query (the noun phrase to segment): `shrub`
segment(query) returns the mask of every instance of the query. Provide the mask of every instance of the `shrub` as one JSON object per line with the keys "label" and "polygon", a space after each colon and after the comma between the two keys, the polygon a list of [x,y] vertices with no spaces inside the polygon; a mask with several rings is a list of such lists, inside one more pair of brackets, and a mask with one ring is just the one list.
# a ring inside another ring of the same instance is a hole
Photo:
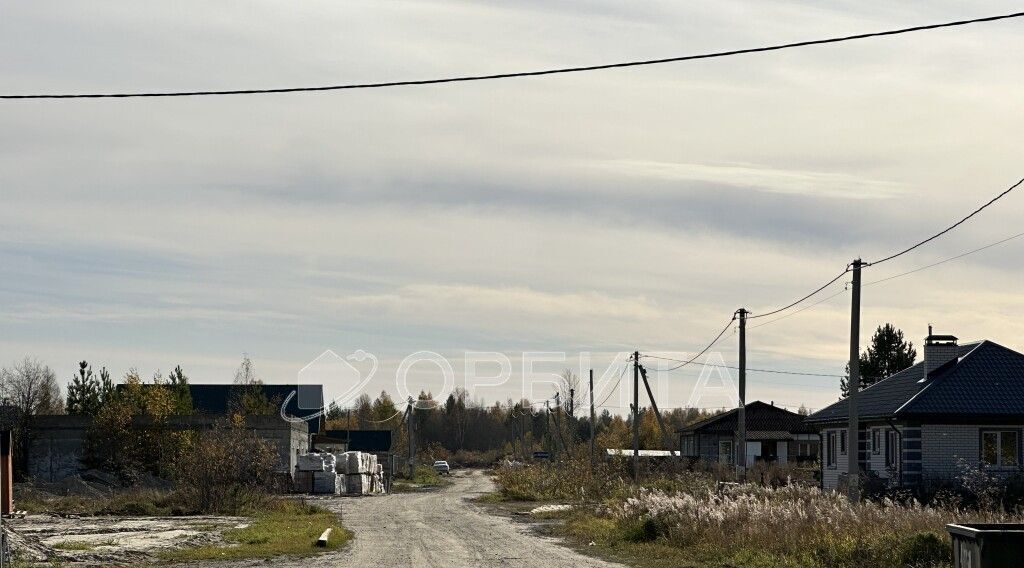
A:
{"label": "shrub", "polygon": [[642,519],[634,520],[627,522],[624,531],[624,539],[633,542],[650,542],[657,539],[661,530],[657,521],[652,518],[648,517]]}
{"label": "shrub", "polygon": [[904,538],[900,546],[900,559],[901,565],[916,568],[929,568],[947,563],[952,557],[952,549],[950,541],[945,535],[941,536],[932,532],[918,532]]}
{"label": "shrub", "polygon": [[244,427],[241,416],[236,415],[229,420],[220,421],[209,431],[193,437],[181,449],[175,463],[176,477],[187,506],[202,512],[236,514],[256,509],[265,502],[273,486],[278,455],[272,445]]}

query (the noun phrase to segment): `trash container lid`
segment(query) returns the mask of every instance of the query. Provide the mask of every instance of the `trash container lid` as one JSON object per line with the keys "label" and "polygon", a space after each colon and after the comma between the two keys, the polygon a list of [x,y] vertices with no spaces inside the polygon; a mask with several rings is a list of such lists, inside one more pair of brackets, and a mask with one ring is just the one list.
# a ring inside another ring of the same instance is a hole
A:
{"label": "trash container lid", "polygon": [[1024,534],[1024,523],[965,523],[961,524],[947,524],[946,527],[947,532],[964,536],[974,537],[987,534],[1004,534],[1008,533],[1019,534]]}

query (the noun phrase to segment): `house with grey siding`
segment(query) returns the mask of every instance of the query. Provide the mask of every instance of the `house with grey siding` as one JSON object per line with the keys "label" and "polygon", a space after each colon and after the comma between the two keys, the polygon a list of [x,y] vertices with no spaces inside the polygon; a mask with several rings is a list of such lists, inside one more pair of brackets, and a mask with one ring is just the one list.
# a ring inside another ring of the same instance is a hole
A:
{"label": "house with grey siding", "polygon": [[[760,401],[754,401],[745,406],[746,431],[746,462],[749,466],[757,461],[775,462],[779,464],[812,462],[817,458],[819,442],[816,430],[804,423],[804,416]],[[692,460],[727,465],[735,463],[739,441],[738,434],[738,408],[729,411],[677,430],[680,437],[680,454]]]}
{"label": "house with grey siding", "polygon": [[926,482],[944,482],[957,477],[965,467],[983,469],[1001,476],[1021,471],[1022,431],[1024,427],[1024,354],[987,340],[960,345],[956,336],[934,335],[930,333],[925,340],[923,361],[869,386],[858,394],[859,435],[856,441],[848,440],[848,400],[841,400],[809,416],[805,422],[819,429],[822,448],[821,471],[822,487],[836,490],[847,478],[848,451],[857,451],[860,474],[877,476],[893,486],[912,486]]}

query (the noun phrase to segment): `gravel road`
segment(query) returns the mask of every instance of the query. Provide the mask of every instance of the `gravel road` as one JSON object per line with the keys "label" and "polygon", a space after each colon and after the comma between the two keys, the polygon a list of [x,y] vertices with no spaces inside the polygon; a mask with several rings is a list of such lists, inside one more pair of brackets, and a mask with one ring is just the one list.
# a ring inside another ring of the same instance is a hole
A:
{"label": "gravel road", "polygon": [[[481,566],[563,568],[586,566],[611,568],[620,566],[584,556],[562,546],[555,540],[532,534],[528,527],[504,517],[490,514],[467,500],[494,489],[492,482],[479,471],[456,471],[451,477],[453,484],[437,491],[393,494],[375,497],[326,499],[318,502],[342,513],[344,525],[355,533],[355,540],[345,550],[304,560],[274,560],[271,565],[283,568],[351,566],[366,567],[424,567],[465,568]],[[199,568],[234,568],[269,565],[264,561],[247,563],[206,563],[189,565]]]}

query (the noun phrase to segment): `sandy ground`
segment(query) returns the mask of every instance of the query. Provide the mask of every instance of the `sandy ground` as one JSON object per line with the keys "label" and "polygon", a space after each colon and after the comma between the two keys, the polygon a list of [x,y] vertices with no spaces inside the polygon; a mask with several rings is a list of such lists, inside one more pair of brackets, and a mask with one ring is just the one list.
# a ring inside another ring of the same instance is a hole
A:
{"label": "sandy ground", "polygon": [[[344,525],[355,533],[355,540],[343,550],[307,559],[273,560],[274,568],[295,568],[349,566],[469,568],[479,566],[564,568],[587,566],[610,568],[619,566],[584,556],[561,545],[555,540],[532,534],[528,525],[517,523],[506,517],[494,515],[466,500],[493,490],[493,483],[479,471],[456,471],[452,476],[453,484],[440,490],[358,498],[332,498],[317,502],[342,514]],[[199,563],[186,565],[198,568],[236,568],[268,565],[266,561],[224,563]]]}
{"label": "sandy ground", "polygon": [[3,521],[17,532],[11,536],[11,548],[27,559],[41,561],[53,555],[58,562],[83,566],[106,566],[148,561],[159,550],[183,546],[218,545],[223,542],[219,535],[220,530],[246,525],[247,519],[236,517],[158,517],[136,518],[112,517],[61,517],[41,514]]}

